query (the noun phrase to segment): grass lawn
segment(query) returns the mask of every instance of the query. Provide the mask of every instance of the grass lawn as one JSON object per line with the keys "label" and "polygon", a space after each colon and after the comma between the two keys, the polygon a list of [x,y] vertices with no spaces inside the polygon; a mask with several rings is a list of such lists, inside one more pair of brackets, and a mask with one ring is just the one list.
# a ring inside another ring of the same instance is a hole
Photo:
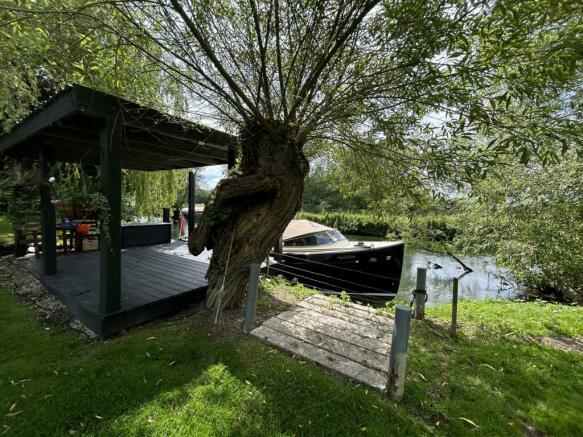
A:
{"label": "grass lawn", "polygon": [[583,435],[583,356],[574,352],[557,351],[523,339],[525,334],[583,336],[583,309],[543,304],[497,303],[461,304],[460,319],[465,324],[458,339],[451,339],[441,319],[447,315],[448,307],[429,310],[430,322],[414,323],[404,403],[396,404],[371,391],[327,374],[324,370],[242,335],[214,336],[207,330],[209,316],[200,313],[182,319],[168,320],[130,332],[125,336],[102,342],[87,342],[71,332],[41,325],[32,309],[7,292],[0,289],[0,434],[5,429],[8,435],[184,435],[347,436],[364,435],[387,436],[436,434],[445,435],[522,435],[522,423],[556,435]]}
{"label": "grass lawn", "polygon": [[13,243],[14,241],[13,229],[12,225],[5,217],[0,215],[0,244],[6,244]]}

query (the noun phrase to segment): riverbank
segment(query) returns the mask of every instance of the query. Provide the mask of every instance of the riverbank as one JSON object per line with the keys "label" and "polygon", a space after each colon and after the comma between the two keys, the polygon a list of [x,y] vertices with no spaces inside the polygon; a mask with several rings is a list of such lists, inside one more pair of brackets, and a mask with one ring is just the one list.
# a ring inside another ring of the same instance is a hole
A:
{"label": "riverbank", "polygon": [[359,213],[347,211],[317,212],[301,211],[296,214],[296,218],[309,220],[335,228],[344,234],[348,234],[395,239],[399,239],[405,234],[414,237],[418,234],[424,236],[424,242],[431,246],[432,239],[442,241],[451,242],[462,231],[459,222],[459,217],[455,215],[434,214],[405,216],[401,215],[377,215],[370,213]]}
{"label": "riverbank", "polygon": [[[8,435],[75,435],[311,435],[315,436],[394,435],[466,435],[470,430],[487,435],[522,435],[526,428],[558,435],[581,435],[583,431],[583,355],[548,346],[539,339],[559,337],[574,340],[583,335],[583,308],[538,303],[494,302],[461,302],[459,316],[461,324],[458,338],[450,338],[447,328],[448,306],[429,308],[427,322],[413,322],[405,401],[398,405],[376,393],[329,374],[322,369],[282,353],[241,333],[241,311],[225,312],[220,331],[209,329],[213,315],[194,307],[177,316],[132,331],[123,336],[103,342],[93,342],[68,329],[38,322],[36,310],[5,290],[0,290],[0,392],[1,426]],[[262,321],[309,291],[272,283],[260,299],[257,318]]]}

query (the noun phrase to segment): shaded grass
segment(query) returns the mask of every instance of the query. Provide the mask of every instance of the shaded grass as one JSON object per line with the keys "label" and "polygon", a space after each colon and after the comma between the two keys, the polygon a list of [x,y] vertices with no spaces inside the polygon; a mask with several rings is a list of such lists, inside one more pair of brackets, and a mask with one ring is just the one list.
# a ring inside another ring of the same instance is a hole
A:
{"label": "shaded grass", "polygon": [[[433,322],[414,323],[405,401],[398,405],[371,391],[330,375],[322,369],[282,353],[252,338],[236,335],[218,337],[199,326],[208,326],[209,320],[184,319],[161,322],[105,342],[93,343],[78,339],[72,332],[44,328],[35,318],[34,312],[8,293],[0,291],[0,419],[11,435],[65,435],[71,430],[89,435],[294,435],[333,436],[376,435],[467,435],[471,432],[486,435],[521,435],[521,424],[525,422],[540,430],[559,435],[583,434],[580,418],[583,413],[583,361],[578,354],[553,350],[505,334],[494,321],[497,303],[486,303],[493,318],[479,319],[478,324],[469,323],[481,307],[461,303],[460,320],[465,323],[459,338],[450,338],[440,319],[448,309],[430,309]],[[529,327],[513,318],[520,312],[507,312],[510,325],[528,331]],[[545,308],[534,305],[530,316],[544,315]],[[581,323],[581,311],[573,315],[576,324]],[[470,419],[478,428],[460,418]]]}

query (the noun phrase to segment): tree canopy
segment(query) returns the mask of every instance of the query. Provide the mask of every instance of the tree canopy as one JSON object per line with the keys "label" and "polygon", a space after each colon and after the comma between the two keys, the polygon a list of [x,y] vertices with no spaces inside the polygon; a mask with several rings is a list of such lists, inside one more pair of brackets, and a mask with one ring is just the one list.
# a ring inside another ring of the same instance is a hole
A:
{"label": "tree canopy", "polygon": [[[165,112],[179,112],[182,105],[182,95],[176,82],[164,81],[163,71],[140,51],[129,45],[119,44],[119,38],[112,33],[96,28],[94,20],[88,20],[81,15],[56,13],[62,8],[83,8],[87,3],[83,1],[40,1],[36,2],[4,2],[0,7],[0,34],[3,42],[0,48],[0,66],[3,74],[0,80],[0,131],[6,131],[36,107],[41,105],[68,83],[79,83],[108,92]],[[187,185],[187,175],[185,170],[154,172],[125,170],[123,176],[124,203],[127,221],[139,216],[161,215],[162,208],[175,206],[179,192]],[[102,9],[97,16],[107,17],[111,24],[116,22],[117,17]],[[68,184],[79,182],[77,178],[64,178],[61,182]],[[11,196],[13,209],[19,201],[5,189],[6,195]],[[22,13],[34,9],[40,13]],[[24,183],[17,182],[19,191]],[[14,172],[12,178],[20,179]]]}
{"label": "tree canopy", "polygon": [[[127,78],[166,94],[167,89],[178,89],[184,97],[179,110],[193,117],[220,121],[226,128],[241,130],[241,157],[237,171],[220,182],[189,247],[195,254],[205,247],[214,249],[209,275],[211,305],[228,306],[241,301],[248,263],[261,260],[301,204],[304,177],[308,172],[305,154],[334,153],[355,175],[384,175],[367,179],[371,184],[391,178],[414,191],[417,185],[436,180],[462,181],[486,174],[503,157],[517,156],[523,164],[533,160],[543,163],[556,162],[568,149],[580,149],[582,135],[580,96],[583,7],[580,2],[540,0],[448,0],[429,2],[414,0],[305,1],[253,0],[188,2],[179,0],[134,1],[68,1],[56,2],[15,2],[2,7],[14,23],[57,17],[56,34],[68,29],[67,19],[79,20],[90,32],[98,50],[122,50],[130,64]],[[92,64],[76,62],[90,72]],[[125,78],[115,71],[114,82]],[[225,279],[228,292],[223,300]],[[135,68],[153,75],[137,73]]]}

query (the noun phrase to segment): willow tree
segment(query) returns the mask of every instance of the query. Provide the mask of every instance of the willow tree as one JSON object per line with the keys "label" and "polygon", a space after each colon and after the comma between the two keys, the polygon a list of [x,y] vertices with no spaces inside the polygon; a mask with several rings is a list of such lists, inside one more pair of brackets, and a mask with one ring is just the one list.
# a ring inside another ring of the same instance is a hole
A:
{"label": "willow tree", "polygon": [[[133,45],[121,44],[118,36],[104,27],[94,26],[97,20],[107,19],[109,26],[121,26],[123,17],[114,11],[102,9],[93,12],[91,19],[79,14],[60,14],[64,7],[76,9],[85,7],[85,0],[40,0],[29,2],[19,0],[2,2],[0,17],[0,112],[0,132],[7,130],[37,107],[43,104],[69,83],[78,83],[122,97],[162,111],[176,113],[182,110],[183,95],[179,84],[166,74],[153,59],[162,55],[158,46],[144,38],[139,45],[148,49],[148,55]],[[146,216],[161,215],[162,208],[173,207],[179,194],[187,184],[186,170],[174,170],[155,172],[123,170],[123,193],[131,215]]]}
{"label": "willow tree", "polygon": [[[568,113],[559,116],[559,108],[547,104],[547,97],[561,95],[579,75],[581,6],[576,3],[526,0],[442,0],[431,2],[412,0],[219,0],[213,1],[155,0],[91,2],[85,7],[60,11],[79,14],[118,36],[122,44],[136,47],[188,91],[191,115],[215,118],[239,131],[240,156],[237,168],[219,183],[197,229],[190,237],[189,248],[194,255],[206,248],[214,250],[208,273],[209,287],[208,306],[228,307],[238,304],[243,296],[249,263],[263,260],[301,204],[304,177],[308,171],[307,151],[315,147],[333,147],[352,151],[377,167],[384,162],[405,163],[397,168],[407,173],[407,164],[429,159],[436,163],[433,172],[447,172],[451,166],[475,169],[491,154],[457,147],[452,139],[480,133],[492,137],[491,150],[545,155],[539,143],[543,137],[552,142],[576,141],[579,127]],[[101,13],[106,9],[122,15],[126,23],[115,27]],[[542,124],[529,123],[530,117],[542,113],[550,115]],[[440,123],[427,123],[429,116],[441,118]]]}

